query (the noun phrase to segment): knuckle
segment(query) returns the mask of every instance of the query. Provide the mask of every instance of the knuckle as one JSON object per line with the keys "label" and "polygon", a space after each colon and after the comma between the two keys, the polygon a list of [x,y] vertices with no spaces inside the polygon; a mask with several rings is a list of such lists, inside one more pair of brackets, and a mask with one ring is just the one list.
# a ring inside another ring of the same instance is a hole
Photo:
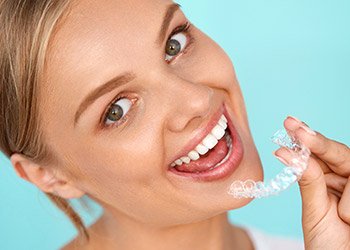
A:
{"label": "knuckle", "polygon": [[347,145],[343,143],[339,142],[338,143],[339,145],[336,150],[337,150],[338,160],[338,165],[341,166],[347,166],[345,165],[350,164],[350,151]]}

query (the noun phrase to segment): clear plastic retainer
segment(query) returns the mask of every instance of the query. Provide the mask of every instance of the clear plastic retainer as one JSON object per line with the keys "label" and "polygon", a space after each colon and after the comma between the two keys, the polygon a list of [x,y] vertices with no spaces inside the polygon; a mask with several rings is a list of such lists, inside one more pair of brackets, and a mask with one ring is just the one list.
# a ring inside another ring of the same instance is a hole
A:
{"label": "clear plastic retainer", "polygon": [[292,157],[290,161],[288,166],[283,168],[281,172],[277,174],[275,178],[266,183],[259,181],[248,180],[244,181],[237,180],[232,183],[228,191],[229,194],[238,199],[243,198],[260,198],[278,194],[282,191],[290,187],[294,183],[299,180],[306,169],[307,168],[310,156],[311,153],[309,149],[299,142],[290,130],[288,134],[285,129],[281,129],[276,132],[271,138],[272,141],[282,147],[287,147],[292,154]]}

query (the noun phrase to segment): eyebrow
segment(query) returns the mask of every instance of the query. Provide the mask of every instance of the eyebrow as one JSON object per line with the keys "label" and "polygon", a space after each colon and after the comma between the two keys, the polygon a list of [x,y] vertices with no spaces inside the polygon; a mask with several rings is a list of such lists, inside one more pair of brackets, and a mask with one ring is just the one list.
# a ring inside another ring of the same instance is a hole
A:
{"label": "eyebrow", "polygon": [[[95,89],[90,93],[86,96],[79,106],[79,107],[75,115],[74,122],[74,127],[75,127],[83,113],[85,112],[90,105],[94,103],[97,99],[111,91],[116,88],[126,84],[136,78],[135,74],[132,72],[126,72],[113,78]],[[160,46],[166,37],[166,33],[169,27],[175,13],[181,6],[180,4],[174,3],[169,5],[165,14],[158,36],[157,42]]]}
{"label": "eyebrow", "polygon": [[177,3],[174,3],[168,6],[168,7],[165,15],[163,21],[158,37],[157,43],[160,45],[164,41],[166,34],[166,32],[168,29],[172,19],[175,13],[181,6],[181,5]]}
{"label": "eyebrow", "polygon": [[75,115],[74,123],[74,127],[76,125],[79,119],[86,109],[100,97],[106,94],[116,88],[126,84],[131,81],[135,79],[137,77],[131,72],[127,72],[120,75],[118,76],[113,78],[102,85],[95,89],[89,94],[88,95],[80,105]]}

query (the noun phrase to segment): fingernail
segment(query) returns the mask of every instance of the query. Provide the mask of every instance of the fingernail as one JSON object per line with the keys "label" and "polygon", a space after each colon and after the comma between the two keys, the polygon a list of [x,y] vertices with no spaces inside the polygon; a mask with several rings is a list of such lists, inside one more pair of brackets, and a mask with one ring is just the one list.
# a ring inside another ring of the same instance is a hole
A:
{"label": "fingernail", "polygon": [[273,155],[284,164],[288,166],[288,162],[284,159],[283,158],[276,155],[275,152],[277,151],[273,151]]}
{"label": "fingernail", "polygon": [[290,115],[286,116],[288,117],[299,123],[302,123],[301,120],[300,120],[297,118],[293,116]]}
{"label": "fingernail", "polygon": [[309,128],[307,124],[302,124],[300,127],[309,134],[315,136],[316,134],[317,133],[313,130]]}

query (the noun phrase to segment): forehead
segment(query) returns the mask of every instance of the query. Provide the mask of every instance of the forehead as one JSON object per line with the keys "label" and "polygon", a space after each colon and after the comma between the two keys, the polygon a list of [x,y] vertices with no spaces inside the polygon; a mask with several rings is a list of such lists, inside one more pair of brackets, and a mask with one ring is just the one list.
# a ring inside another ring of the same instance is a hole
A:
{"label": "forehead", "polygon": [[[60,105],[64,102],[65,108],[69,105],[69,112],[73,113],[84,96],[103,82],[125,71],[135,70],[137,66],[145,65],[148,59],[146,51],[155,51],[156,47],[155,39],[156,39],[167,8],[173,1],[165,0],[79,0],[72,2],[68,14],[63,18],[50,42],[50,48],[47,57],[45,76],[46,81],[42,88],[43,92],[43,98],[49,107]],[[73,114],[66,114],[64,119],[72,118]]]}
{"label": "forehead", "polygon": [[134,50],[138,47],[154,38],[163,16],[165,9],[172,1],[162,0],[118,0],[96,0],[94,1],[82,0],[72,2],[68,17],[63,20],[59,27],[58,31],[51,42],[51,63],[55,63],[61,66],[65,65],[67,70],[91,65],[91,61],[100,61],[111,55],[115,58],[123,58],[130,55],[130,49]]}

